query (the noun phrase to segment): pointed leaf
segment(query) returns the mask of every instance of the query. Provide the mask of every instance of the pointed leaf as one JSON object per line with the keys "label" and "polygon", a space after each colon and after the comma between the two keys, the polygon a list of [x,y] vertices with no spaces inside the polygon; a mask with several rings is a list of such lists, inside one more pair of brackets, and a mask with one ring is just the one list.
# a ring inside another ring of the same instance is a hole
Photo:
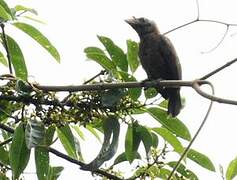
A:
{"label": "pointed leaf", "polygon": [[44,138],[45,134],[45,129],[43,123],[40,121],[38,121],[34,119],[30,120],[29,120],[26,126],[25,134],[26,144],[29,150],[30,149],[34,147],[36,147],[41,144]]}
{"label": "pointed leaf", "polygon": [[16,12],[19,11],[25,11],[30,12],[36,15],[38,15],[37,11],[35,9],[27,7],[20,5],[16,5],[15,8],[14,8]]}
{"label": "pointed leaf", "polygon": [[172,146],[177,153],[181,154],[184,150],[184,149],[181,143],[170,131],[165,128],[153,128],[152,130],[157,133]]}
{"label": "pointed leaf", "polygon": [[87,58],[88,58],[92,60],[93,60],[99,64],[105,69],[109,71],[112,71],[116,69],[115,65],[106,55],[98,53],[88,53],[86,54]]}
{"label": "pointed leaf", "polygon": [[4,0],[0,0],[0,17],[4,19],[5,20],[7,20],[14,19],[10,9],[7,4]]}
{"label": "pointed leaf", "polygon": [[158,137],[155,133],[151,132],[152,138],[152,146],[155,148],[157,148],[159,141]]}
{"label": "pointed leaf", "polygon": [[153,107],[152,108],[148,108],[147,111],[148,113],[165,127],[170,131],[180,137],[186,140],[191,140],[191,136],[189,131],[188,129],[179,119],[175,118],[168,118],[167,113],[167,112],[159,108]]}
{"label": "pointed leaf", "polygon": [[27,148],[25,140],[25,134],[23,124],[21,123],[16,129],[14,133],[14,134],[11,146],[10,147],[10,151],[9,155],[10,159],[10,163],[13,173],[13,179],[17,179],[23,171],[27,165],[29,160],[30,154],[30,150]]}
{"label": "pointed leaf", "polygon": [[7,67],[8,65],[7,59],[5,57],[1,51],[0,54],[0,63]]}
{"label": "pointed leaf", "polygon": [[104,51],[101,49],[97,47],[88,47],[84,49],[84,52],[87,54],[91,53],[94,54],[100,54],[105,55]]}
{"label": "pointed leaf", "polygon": [[130,69],[132,72],[133,73],[135,72],[139,65],[138,53],[139,47],[138,43],[135,43],[137,42],[131,40],[127,40],[127,59]]}
{"label": "pointed leaf", "polygon": [[119,134],[120,130],[120,126],[118,120],[116,116],[109,116],[108,118],[104,120],[103,126],[104,134],[104,140],[100,151],[96,158],[91,162],[81,167],[81,169],[90,171],[94,171],[100,167],[104,162],[111,159],[117,151]]}
{"label": "pointed leaf", "polygon": [[96,129],[89,125],[87,125],[86,128],[100,141],[98,142],[102,142],[100,137],[97,131],[96,130]]}
{"label": "pointed leaf", "polygon": [[209,169],[207,170],[214,171],[215,173],[215,168],[213,164],[209,158],[205,155],[193,149],[190,149],[187,154],[187,157],[195,162],[204,168]]}
{"label": "pointed leaf", "polygon": [[105,47],[110,56],[110,57],[112,60],[116,65],[117,66],[123,71],[127,72],[128,70],[128,64],[125,53],[124,53],[122,49],[116,45],[114,43],[110,38],[103,36],[97,36],[100,41]]}
{"label": "pointed leaf", "polygon": [[[181,163],[177,169],[178,174],[179,173],[184,177],[191,180],[198,180],[197,174],[196,176],[192,171],[191,171],[188,169]],[[168,165],[173,168],[175,167],[177,163],[176,161],[171,161],[173,162],[169,162]]]}
{"label": "pointed leaf", "polygon": [[74,137],[69,126],[67,125],[64,126],[56,129],[59,138],[64,148],[70,157],[72,157],[76,159],[78,158],[77,156],[75,143],[74,141]]}
{"label": "pointed leaf", "polygon": [[140,134],[136,132],[136,127],[139,125],[136,122],[128,126],[127,133],[126,131],[125,144],[125,152],[127,160],[128,160],[131,164],[134,159],[135,159],[137,150],[140,144],[141,140]]}
{"label": "pointed leaf", "polygon": [[[19,46],[15,40],[9,36],[7,36],[8,49],[10,54],[11,60],[12,63],[15,71],[16,76],[24,80],[27,80],[28,73],[23,54]],[[5,47],[4,44],[3,46]]]}
{"label": "pointed leaf", "polygon": [[226,180],[232,180],[237,174],[237,158],[236,158],[232,160],[229,164],[227,168],[226,175]]}
{"label": "pointed leaf", "polygon": [[79,126],[72,126],[72,127],[80,137],[82,140],[85,140],[85,137]]}
{"label": "pointed leaf", "polygon": [[55,167],[51,167],[50,165],[49,170],[47,180],[54,180],[58,179],[58,178],[61,174],[62,170],[63,172],[64,167],[59,166]]}
{"label": "pointed leaf", "polygon": [[31,37],[36,41],[44,48],[59,62],[60,62],[60,56],[57,50],[45,36],[38,30],[34,27],[28,24],[24,23],[16,22],[17,23],[13,23],[13,25],[27,34]]}
{"label": "pointed leaf", "polygon": [[[125,161],[128,161],[126,157],[126,155],[124,151],[123,153],[122,153],[119,155],[118,156],[114,161],[113,166],[117,164],[121,163]],[[139,153],[137,152],[136,151],[135,159],[141,159],[141,157]]]}
{"label": "pointed leaf", "polygon": [[47,180],[48,173],[49,169],[49,153],[47,149],[48,148],[42,147],[36,147],[35,150],[35,163],[37,176],[39,180]]}
{"label": "pointed leaf", "polygon": [[153,139],[151,134],[146,127],[140,125],[136,128],[136,132],[138,133],[141,138],[142,142],[144,145],[146,152],[147,156],[149,152],[152,145],[152,139]]}

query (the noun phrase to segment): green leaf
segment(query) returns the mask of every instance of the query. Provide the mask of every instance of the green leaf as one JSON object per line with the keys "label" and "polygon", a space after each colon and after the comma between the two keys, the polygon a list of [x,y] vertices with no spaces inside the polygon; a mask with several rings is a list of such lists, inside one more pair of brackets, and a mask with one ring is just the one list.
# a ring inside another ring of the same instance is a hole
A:
{"label": "green leaf", "polygon": [[91,59],[92,60],[93,60],[99,64],[105,69],[109,71],[114,71],[116,69],[115,65],[106,55],[98,53],[86,53],[87,58]]}
{"label": "green leaf", "polygon": [[10,154],[10,163],[13,173],[13,179],[18,179],[18,178],[23,171],[27,165],[29,160],[30,154],[30,150],[27,148],[25,140],[25,134],[23,124],[22,122],[16,129],[14,133],[14,134],[11,146],[10,147],[10,151],[9,156]]}
{"label": "green leaf", "polygon": [[232,180],[237,174],[237,158],[236,158],[232,160],[229,164],[227,168],[226,175],[226,180]]}
{"label": "green leaf", "polygon": [[36,147],[35,150],[35,160],[36,170],[37,176],[39,180],[47,180],[48,173],[49,169],[49,153],[47,149],[48,148],[42,147]]}
{"label": "green leaf", "polygon": [[7,4],[4,0],[0,0],[0,17],[4,19],[5,20],[10,20],[15,18],[13,16],[10,9]]}
{"label": "green leaf", "polygon": [[28,148],[29,149],[39,146],[42,142],[45,136],[45,129],[43,123],[34,119],[27,121],[27,123],[25,133],[26,144]]}
{"label": "green leaf", "polygon": [[[126,153],[124,152],[119,155],[118,156],[114,161],[113,166],[117,164],[121,163],[125,161],[128,161],[126,155]],[[141,157],[139,153],[137,151],[134,159],[141,159]]]}
{"label": "green leaf", "polygon": [[88,130],[100,141],[98,142],[102,142],[100,137],[98,133],[95,129],[96,128],[91,127],[93,126],[87,125],[86,128]]}
{"label": "green leaf", "polygon": [[110,38],[103,36],[97,36],[101,43],[103,44],[110,56],[110,57],[116,66],[117,66],[123,71],[127,72],[128,70],[128,64],[125,53],[124,53],[122,49],[116,45],[114,43]]}
{"label": "green leaf", "polygon": [[7,59],[5,57],[1,51],[0,54],[0,63],[7,67],[8,65]]}
{"label": "green leaf", "polygon": [[[193,172],[188,169],[181,163],[177,169],[176,171],[179,173],[184,177],[191,180],[198,180],[198,178]],[[173,168],[175,167],[177,163],[176,161],[171,161],[173,162],[169,162],[168,165]]]}
{"label": "green leaf", "polygon": [[118,144],[119,134],[120,130],[120,126],[118,120],[116,116],[108,116],[108,118],[104,120],[103,126],[104,134],[104,140],[100,151],[96,158],[91,162],[81,167],[81,169],[90,171],[94,171],[100,167],[105,161],[109,160],[113,157],[117,150]]}
{"label": "green leaf", "polygon": [[6,165],[9,165],[9,153],[6,149],[6,148],[3,147],[5,146],[1,146],[0,149],[0,162]]}
{"label": "green leaf", "polygon": [[136,156],[136,153],[140,144],[141,140],[140,134],[137,132],[136,131],[136,127],[137,129],[138,125],[135,121],[134,123],[129,125],[126,133],[125,142],[125,152],[127,160],[131,163],[132,163]]}
{"label": "green leaf", "polygon": [[[23,80],[27,80],[28,74],[27,69],[24,58],[23,54],[19,46],[15,40],[9,36],[7,36],[8,49],[10,54],[11,60],[12,63],[15,71],[16,77],[17,77]],[[4,44],[3,45],[5,48]]]}
{"label": "green leaf", "polygon": [[59,166],[55,167],[51,167],[50,165],[49,170],[47,180],[57,180],[59,176],[60,176],[62,171],[63,171],[64,167]]}
{"label": "green leaf", "polygon": [[56,129],[58,136],[61,142],[64,147],[64,148],[70,157],[77,159],[78,158],[77,155],[74,139],[74,137],[69,126],[67,125],[64,126]]}
{"label": "green leaf", "polygon": [[57,50],[45,36],[38,30],[34,27],[28,24],[24,23],[16,22],[17,23],[13,23],[13,25],[27,34],[31,37],[36,41],[44,48],[59,62],[60,62],[60,56]]}
{"label": "green leaf", "polygon": [[50,146],[52,143],[55,132],[55,127],[53,126],[49,126],[47,130],[46,131],[44,142],[46,146]]}
{"label": "green leaf", "polygon": [[209,169],[207,170],[214,171],[215,173],[215,168],[213,164],[209,158],[205,155],[193,149],[190,149],[187,154],[187,157],[195,162],[204,168]]}
{"label": "green leaf", "polygon": [[153,128],[152,130],[158,134],[172,146],[177,153],[181,154],[184,150],[184,148],[181,143],[170,131],[165,128]]}
{"label": "green leaf", "polygon": [[131,40],[127,40],[127,58],[128,64],[130,68],[130,69],[132,72],[133,73],[135,72],[139,65],[138,53],[139,47],[138,43],[135,43],[137,42]]}
{"label": "green leaf", "polygon": [[163,108],[168,109],[168,101],[166,100],[164,100],[158,105]]}
{"label": "green leaf", "polygon": [[0,103],[0,122],[1,122],[7,118],[10,117],[8,116],[13,114],[11,113],[13,113],[21,108],[21,104],[20,106],[19,104],[4,100],[1,100]]}
{"label": "green leaf", "polygon": [[108,89],[110,90],[106,90],[101,96],[101,102],[104,108],[105,107],[109,107],[107,108],[115,107],[121,100],[121,99],[125,94],[125,93],[124,89]]}
{"label": "green leaf", "polygon": [[46,21],[45,23],[44,21],[34,17],[28,16],[24,15],[26,16],[21,16],[21,18],[24,18],[32,21],[35,22],[45,25],[46,25]]}
{"label": "green leaf", "polygon": [[158,137],[155,133],[151,132],[152,138],[152,146],[155,148],[157,148],[159,141]]}
{"label": "green leaf", "polygon": [[[141,88],[129,88],[128,91],[128,95],[134,100],[136,100],[141,96],[142,90]],[[137,82],[136,78],[133,76],[127,73],[122,71],[118,71],[119,74],[125,82]]]}
{"label": "green leaf", "polygon": [[72,127],[80,137],[82,140],[85,140],[85,137],[79,126],[72,126]]}
{"label": "green leaf", "polygon": [[152,142],[153,139],[151,134],[147,128],[143,126],[139,125],[136,129],[136,133],[138,133],[140,137],[142,142],[144,145],[147,156],[150,151],[150,149],[153,143]]}
{"label": "green leaf", "polygon": [[191,136],[190,133],[188,129],[179,119],[175,118],[168,118],[167,113],[167,112],[159,108],[153,107],[147,109],[147,112],[160,123],[170,131],[180,137],[186,140],[191,140]]}
{"label": "green leaf", "polygon": [[36,15],[38,15],[37,11],[35,9],[27,7],[20,5],[16,5],[15,8],[14,8],[16,12],[19,11],[25,11],[30,12]]}
{"label": "green leaf", "polygon": [[149,99],[155,97],[158,93],[155,88],[149,88],[144,91],[146,99]]}
{"label": "green leaf", "polygon": [[84,52],[87,54],[91,53],[94,54],[100,54],[105,55],[104,51],[101,49],[97,47],[88,47],[84,49]]}

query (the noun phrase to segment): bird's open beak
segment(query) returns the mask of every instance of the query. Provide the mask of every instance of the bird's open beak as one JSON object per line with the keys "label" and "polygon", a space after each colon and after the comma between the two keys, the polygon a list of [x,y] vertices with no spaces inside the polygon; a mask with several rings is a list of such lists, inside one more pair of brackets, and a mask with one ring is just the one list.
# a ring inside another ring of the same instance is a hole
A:
{"label": "bird's open beak", "polygon": [[124,21],[126,22],[130,25],[133,26],[137,24],[137,20],[134,16],[133,18],[127,19]]}

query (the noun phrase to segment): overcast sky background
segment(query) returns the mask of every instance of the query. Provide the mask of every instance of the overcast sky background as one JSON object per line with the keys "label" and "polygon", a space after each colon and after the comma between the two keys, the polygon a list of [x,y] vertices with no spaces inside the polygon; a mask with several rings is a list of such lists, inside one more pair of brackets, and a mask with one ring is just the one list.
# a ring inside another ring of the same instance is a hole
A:
{"label": "overcast sky background", "polygon": [[[89,0],[85,1],[61,0],[53,0],[49,1],[45,0],[12,0],[8,2],[12,5],[20,4],[35,8],[38,12],[41,19],[47,22],[47,26],[34,23],[50,40],[57,48],[61,55],[61,64],[59,64],[32,40],[19,31],[11,27],[7,27],[6,31],[17,39],[23,50],[29,71],[29,73],[35,80],[41,84],[61,85],[70,84],[80,84],[85,80],[101,70],[99,66],[92,62],[86,60],[83,49],[88,46],[98,46],[102,47],[97,39],[96,35],[102,35],[110,37],[121,47],[126,51],[126,39],[132,39],[138,41],[138,37],[134,30],[125,23],[124,20],[133,16],[140,17],[144,16],[155,21],[162,33],[166,32],[178,26],[195,19],[197,15],[196,0],[182,0],[176,1],[168,0],[164,1],[160,0],[152,0],[148,1],[140,0],[122,0],[118,1],[104,0]],[[179,56],[183,71],[183,80],[192,80],[201,77],[216,68],[237,57],[237,35],[233,36],[237,31],[237,27],[231,27],[225,39],[219,47],[210,53],[201,53],[209,50],[215,47],[225,32],[226,26],[214,23],[200,22],[175,31],[167,35],[173,43]],[[218,172],[218,164],[222,164],[225,168],[229,162],[237,156],[237,148],[236,139],[237,131],[236,106],[219,104],[215,103],[207,123],[193,146],[193,148],[208,155],[215,164]],[[200,124],[207,110],[209,102],[198,95],[191,88],[182,88],[182,95],[186,100],[186,105],[179,117],[189,128],[193,134]],[[217,1],[213,0],[206,1],[200,0],[200,19],[206,19],[217,20],[229,23],[237,23],[236,0],[230,0],[226,1],[222,0]],[[235,64],[209,79],[215,86],[216,95],[225,98],[233,99],[237,100],[237,92],[236,79],[237,65]],[[64,165],[65,169],[60,179],[92,179],[89,173],[79,171],[79,168],[60,159],[56,158],[55,165]],[[192,164],[190,165],[199,172],[200,179],[222,179],[218,173],[213,173]],[[100,145],[95,141],[91,143],[83,145],[83,149],[87,151],[85,159],[90,159],[96,156],[95,147],[97,151],[100,148],[91,145],[93,144]],[[140,69],[137,74],[138,79],[142,80],[146,78],[144,71]],[[8,70],[0,68],[4,73]]]}

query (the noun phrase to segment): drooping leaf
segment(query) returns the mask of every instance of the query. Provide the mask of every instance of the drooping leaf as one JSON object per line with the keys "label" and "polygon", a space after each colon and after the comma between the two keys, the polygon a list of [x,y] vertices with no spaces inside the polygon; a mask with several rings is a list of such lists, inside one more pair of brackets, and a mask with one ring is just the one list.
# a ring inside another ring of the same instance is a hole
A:
{"label": "drooping leaf", "polygon": [[9,157],[10,159],[10,165],[12,169],[13,173],[13,179],[17,179],[23,171],[27,165],[29,160],[30,154],[30,150],[27,148],[25,140],[25,134],[24,130],[23,123],[20,123],[16,129],[14,133],[12,143],[10,147]]}
{"label": "drooping leaf", "polygon": [[69,126],[67,125],[64,126],[56,129],[58,136],[64,148],[70,157],[72,157],[76,159],[78,158],[77,155],[76,148],[74,140],[74,137]]}
{"label": "drooping leaf", "polygon": [[215,173],[215,168],[213,164],[209,158],[210,157],[208,157],[205,155],[193,149],[190,149],[187,154],[187,157],[195,162],[199,165],[203,167],[204,168],[209,169],[207,170],[214,171]]}
{"label": "drooping leaf", "polygon": [[94,54],[101,54],[105,55],[104,51],[101,49],[97,47],[88,47],[84,49],[84,52],[87,54],[91,53]]}
{"label": "drooping leaf", "polygon": [[63,172],[64,167],[60,166],[52,167],[50,165],[49,170],[47,180],[54,180],[58,179],[58,178],[61,174],[62,170]]}
{"label": "drooping leaf", "polygon": [[89,125],[87,125],[86,128],[88,130],[100,141],[98,142],[102,142],[100,137],[97,131],[96,130],[96,129]]}
{"label": "drooping leaf", "polygon": [[97,169],[106,161],[112,158],[116,152],[117,151],[119,134],[120,130],[120,126],[118,120],[116,116],[110,116],[104,120],[103,128],[104,132],[104,140],[100,151],[96,158],[91,162],[81,167],[81,169],[91,171],[93,171]]}
{"label": "drooping leaf", "polygon": [[147,156],[149,152],[152,145],[152,141],[153,139],[151,134],[147,128],[143,126],[139,125],[136,129],[136,133],[138,133],[145,148],[145,149]]}
{"label": "drooping leaf", "polygon": [[28,149],[39,146],[42,142],[45,136],[45,130],[44,126],[42,122],[35,119],[32,119],[27,122],[25,133],[26,144]]}
{"label": "drooping leaf", "polygon": [[[113,165],[115,165],[121,163],[125,161],[128,161],[126,155],[124,151],[123,153],[122,153],[119,155],[118,156],[114,161]],[[141,159],[141,157],[139,153],[137,151],[134,159]]]}
{"label": "drooping leaf", "polygon": [[152,130],[158,134],[172,146],[177,153],[181,154],[184,150],[184,148],[181,143],[170,131],[165,128],[153,128]]}
{"label": "drooping leaf", "polygon": [[27,7],[20,5],[16,5],[14,8],[16,12],[21,11],[26,11],[32,13],[36,15],[38,15],[37,11],[35,9]]}
{"label": "drooping leaf", "polygon": [[170,118],[167,116],[167,112],[159,108],[153,107],[147,109],[147,112],[160,123],[170,131],[180,137],[187,140],[191,140],[191,136],[189,131],[188,129],[179,119],[175,118]]}
{"label": "drooping leaf", "polygon": [[159,141],[158,136],[153,132],[151,132],[152,140],[152,147],[157,148]]}
{"label": "drooping leaf", "polygon": [[116,66],[115,65],[106,55],[98,53],[86,53],[87,58],[91,59],[92,60],[93,60],[99,64],[105,69],[109,71],[113,71],[116,70]]}
{"label": "drooping leaf", "polygon": [[47,149],[48,148],[42,147],[36,147],[35,150],[35,159],[36,173],[39,180],[47,180],[49,169],[49,153]]}
{"label": "drooping leaf", "polygon": [[125,152],[127,160],[128,160],[131,164],[134,159],[135,159],[137,150],[140,144],[141,140],[141,134],[136,131],[136,129],[138,126],[139,125],[135,122],[129,125],[126,133],[125,142]]}
{"label": "drooping leaf", "polygon": [[139,47],[137,42],[136,44],[136,42],[131,40],[127,40],[127,58],[128,64],[132,73],[134,73],[138,67],[139,66],[138,51]]}
{"label": "drooping leaf", "polygon": [[13,16],[10,9],[7,4],[4,0],[0,0],[0,17],[4,20],[10,20],[15,18]]}
{"label": "drooping leaf", "polygon": [[34,22],[40,23],[41,24],[46,25],[47,23],[40,19],[30,16],[24,15],[25,16],[21,16],[21,18],[26,18],[24,19],[30,20]]}
{"label": "drooping leaf", "polygon": [[0,63],[7,67],[8,65],[7,59],[5,57],[1,51],[0,54]]}
{"label": "drooping leaf", "polygon": [[[177,169],[176,171],[181,175],[186,178],[189,179],[194,180],[198,180],[197,174],[196,176],[192,171],[188,169],[181,163]],[[175,167],[177,163],[176,161],[171,161],[173,162],[169,162],[168,165],[173,168]]]}
{"label": "drooping leaf", "polygon": [[0,162],[6,165],[9,165],[9,153],[6,149],[6,148],[3,147],[5,146],[1,146],[0,149]]}
{"label": "drooping leaf", "polygon": [[55,134],[55,130],[56,130],[54,126],[49,126],[47,130],[46,130],[44,142],[44,145],[49,146],[50,146],[53,140],[54,134]]}
{"label": "drooping leaf", "polygon": [[60,55],[57,50],[47,38],[38,30],[34,27],[28,24],[19,22],[18,22],[11,24],[13,25],[27,34],[31,37],[36,41],[44,48],[59,62],[60,62]]}
{"label": "drooping leaf", "polygon": [[[23,54],[19,46],[15,40],[9,36],[6,37],[7,40],[8,48],[10,55],[12,64],[13,64],[14,69],[16,76],[17,77],[23,80],[27,80],[28,74],[27,69],[24,58]],[[4,44],[3,45],[5,48]]]}
{"label": "drooping leaf", "polygon": [[125,53],[124,53],[122,49],[116,45],[114,43],[110,38],[103,36],[97,36],[101,43],[103,44],[110,56],[110,57],[116,66],[117,66],[123,71],[127,72],[128,70],[128,64]]}
{"label": "drooping leaf", "polygon": [[232,180],[237,174],[237,158],[236,158],[232,160],[229,164],[227,168],[226,174],[225,177],[226,175],[226,180]]}
{"label": "drooping leaf", "polygon": [[72,127],[80,137],[82,140],[85,140],[85,137],[79,126],[72,126]]}

